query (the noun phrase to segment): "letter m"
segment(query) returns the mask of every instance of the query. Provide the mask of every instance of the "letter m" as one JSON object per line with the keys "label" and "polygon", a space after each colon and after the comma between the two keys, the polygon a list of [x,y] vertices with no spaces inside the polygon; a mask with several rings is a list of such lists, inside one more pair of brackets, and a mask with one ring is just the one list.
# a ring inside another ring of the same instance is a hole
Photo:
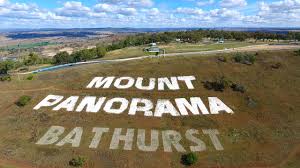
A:
{"label": "letter m", "polygon": [[115,78],[116,77],[105,77],[107,78],[101,77],[96,77],[88,84],[87,88],[102,88],[100,87],[104,88],[108,88],[110,87],[112,83]]}

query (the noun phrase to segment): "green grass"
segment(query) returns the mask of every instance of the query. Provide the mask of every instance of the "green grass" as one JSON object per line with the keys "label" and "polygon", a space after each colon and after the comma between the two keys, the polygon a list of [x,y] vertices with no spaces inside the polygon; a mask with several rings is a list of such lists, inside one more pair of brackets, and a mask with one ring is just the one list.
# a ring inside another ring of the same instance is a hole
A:
{"label": "green grass", "polygon": [[[207,51],[218,50],[222,50],[228,48],[235,48],[248,46],[255,45],[254,43],[244,42],[226,42],[228,43],[220,44],[213,43],[209,44],[204,44],[200,43],[196,44],[176,43],[172,43],[167,45],[158,45],[161,49],[165,49],[167,54],[168,53],[177,53],[194,52]],[[113,51],[107,53],[107,55],[103,58],[106,59],[116,59],[125,58],[136,57],[140,56],[149,55],[148,53],[143,52],[143,49],[148,46],[140,46],[136,47],[130,47]]]}
{"label": "green grass", "polygon": [[56,45],[60,43],[54,42],[38,42],[36,43],[31,43],[25,44],[13,45],[0,48],[3,49],[8,50],[21,49],[29,49],[37,47],[49,46],[50,45]]}

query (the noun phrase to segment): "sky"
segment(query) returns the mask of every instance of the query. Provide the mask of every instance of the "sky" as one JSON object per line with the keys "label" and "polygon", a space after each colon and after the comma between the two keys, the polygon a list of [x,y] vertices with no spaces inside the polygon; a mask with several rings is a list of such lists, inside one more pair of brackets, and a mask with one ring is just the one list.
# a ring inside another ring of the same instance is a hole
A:
{"label": "sky", "polygon": [[13,28],[91,28],[110,27],[157,28],[182,28],[186,27],[190,28],[221,27],[300,27],[300,0],[205,0],[73,0],[0,0],[0,29]]}

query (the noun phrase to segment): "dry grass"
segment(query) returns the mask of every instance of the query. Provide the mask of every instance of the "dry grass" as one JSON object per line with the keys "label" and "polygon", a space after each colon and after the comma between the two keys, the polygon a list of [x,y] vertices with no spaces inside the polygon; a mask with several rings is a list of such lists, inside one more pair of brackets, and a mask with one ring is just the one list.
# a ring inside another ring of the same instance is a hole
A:
{"label": "dry grass", "polygon": [[[0,116],[0,135],[5,135],[0,138],[0,158],[6,158],[27,161],[39,167],[67,167],[71,158],[79,155],[88,158],[86,167],[141,167],[183,167],[180,163],[180,153],[163,153],[161,145],[158,152],[150,153],[143,153],[135,149],[129,152],[120,150],[112,151],[108,149],[111,136],[103,137],[100,147],[96,151],[87,148],[93,135],[91,131],[92,127],[124,128],[169,129],[184,131],[189,128],[199,129],[208,127],[219,129],[221,140],[225,149],[222,153],[215,151],[207,138],[202,138],[208,145],[208,150],[199,154],[199,162],[193,167],[251,167],[258,166],[265,167],[272,166],[277,167],[283,161],[299,142],[300,138],[299,118],[300,100],[300,57],[295,57],[292,51],[277,51],[275,52],[260,52],[254,65],[249,66],[232,62],[230,54],[226,54],[227,62],[219,62],[216,57],[181,57],[154,59],[148,59],[130,62],[107,64],[88,65],[39,74],[35,75],[35,80],[31,81],[24,80],[18,81],[16,77],[11,83],[5,82],[0,83],[0,105],[1,109]],[[236,111],[234,115],[198,116],[173,118],[169,117],[161,118],[147,118],[140,116],[129,117],[127,114],[115,116],[100,112],[96,114],[56,112],[46,108],[39,111],[32,111],[33,107],[48,94],[71,95],[89,95],[113,97],[119,96],[128,98],[137,97],[149,98],[154,101],[159,98],[169,98],[199,96],[207,103],[207,96],[217,96]],[[143,92],[135,89],[123,91],[111,89],[105,90],[100,89],[90,90],[84,89],[91,79],[96,76],[166,77],[182,75],[195,75],[197,79],[195,83],[196,89],[192,91],[184,89],[176,92],[164,91]],[[45,132],[51,125],[60,125],[65,127],[68,131],[76,126],[83,126],[85,131],[80,148],[71,148],[67,146],[60,148],[50,146],[40,147],[34,144]],[[223,92],[210,91],[205,89],[200,81],[213,79],[222,75],[234,82],[242,84],[248,89],[244,94],[227,89]],[[23,108],[15,107],[14,103],[21,95],[30,95],[32,99],[31,103]],[[291,157],[283,167],[299,167],[299,150],[297,155]],[[247,107],[247,96],[256,99],[257,107]],[[278,62],[282,63],[282,67],[274,70],[271,65]]]}

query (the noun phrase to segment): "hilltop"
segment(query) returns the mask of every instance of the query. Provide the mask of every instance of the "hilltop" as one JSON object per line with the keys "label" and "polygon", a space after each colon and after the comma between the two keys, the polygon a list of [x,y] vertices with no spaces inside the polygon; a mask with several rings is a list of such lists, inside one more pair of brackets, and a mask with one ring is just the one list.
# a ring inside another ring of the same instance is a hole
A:
{"label": "hilltop", "polygon": [[[0,82],[0,96],[4,98],[0,100],[1,111],[0,128],[1,135],[5,135],[0,140],[0,157],[5,165],[13,164],[31,167],[68,167],[71,159],[80,156],[86,158],[85,167],[140,167],[141,163],[145,167],[182,167],[181,160],[182,153],[174,148],[172,152],[165,152],[160,138],[158,150],[154,152],[143,152],[137,149],[136,145],[129,151],[122,149],[124,144],[120,143],[121,148],[113,150],[109,149],[112,133],[116,128],[131,129],[135,130],[140,129],[146,130],[148,139],[151,130],[163,131],[168,130],[177,130],[183,137],[186,130],[193,129],[201,130],[216,129],[220,132],[219,138],[224,150],[216,150],[209,138],[203,134],[199,134],[200,139],[206,144],[206,150],[196,153],[200,159],[193,167],[299,167],[299,113],[300,59],[293,51],[263,51],[257,52],[253,64],[238,63],[235,53],[229,53],[206,56],[184,56],[160,58],[149,58],[119,63],[109,63],[79,66],[61,70],[36,74],[28,81],[28,75],[13,76],[12,82]],[[180,116],[174,117],[167,115],[161,118],[145,117],[142,113],[130,117],[127,110],[124,114],[115,115],[106,113],[102,110],[95,114],[72,112],[64,110],[54,111],[46,107],[39,110],[32,109],[49,94],[66,96],[92,96],[113,98],[120,97],[129,99],[136,98],[146,98],[154,102],[158,99],[201,97],[205,105],[208,105],[207,97],[217,97],[233,110],[234,114]],[[115,88],[99,89],[86,87],[94,77],[104,77],[113,76],[120,77],[127,76],[135,78],[144,77],[144,79],[192,75],[197,79],[193,83],[196,89],[192,90],[185,88],[175,91],[169,90],[161,91],[157,90],[147,91],[139,90],[133,87],[126,90],[120,90]],[[61,126],[65,128],[64,138],[74,127],[83,127],[82,140],[79,147],[72,147],[68,144],[61,147],[54,145],[37,145],[38,140],[42,137],[51,126]],[[93,127],[111,128],[109,132],[103,136],[100,145],[95,149],[87,148],[94,135],[92,131]],[[27,105],[19,108],[15,103],[23,95],[28,95],[31,99]],[[190,142],[183,140],[182,145],[184,149],[189,149]],[[214,88],[214,81],[225,86],[220,88]],[[234,83],[240,87],[233,87]],[[137,143],[135,138],[133,144]]]}

